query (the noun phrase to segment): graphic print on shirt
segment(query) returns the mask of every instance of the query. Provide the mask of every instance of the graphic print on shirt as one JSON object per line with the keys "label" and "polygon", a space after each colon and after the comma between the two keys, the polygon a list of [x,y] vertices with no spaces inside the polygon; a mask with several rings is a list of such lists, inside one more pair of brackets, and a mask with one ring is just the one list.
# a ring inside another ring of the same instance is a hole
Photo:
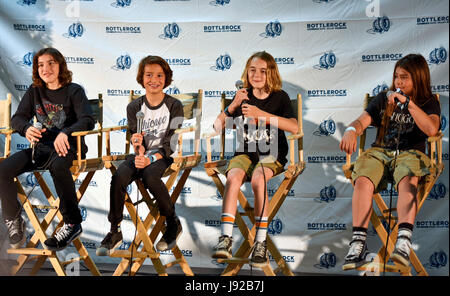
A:
{"label": "graphic print on shirt", "polygon": [[[403,109],[400,113],[396,109],[393,113],[390,119],[389,128],[386,132],[385,137],[385,147],[396,147],[399,133],[400,131],[400,141],[399,145],[405,144],[407,141],[407,139],[403,139],[401,136],[410,133],[414,129],[415,123],[414,118],[408,113],[403,113]],[[384,113],[384,110],[381,111]],[[382,116],[382,113],[379,115]]]}
{"label": "graphic print on shirt", "polygon": [[162,146],[162,141],[169,127],[170,115],[169,109],[167,108],[166,104],[162,104],[161,108],[155,109],[149,109],[144,103],[141,107],[141,111],[144,113],[143,126],[144,137],[147,144],[146,151],[163,147]]}
{"label": "graphic print on shirt", "polygon": [[46,128],[50,129],[55,127],[59,129],[62,129],[64,125],[66,119],[66,115],[63,109],[63,104],[54,104],[44,99],[43,102],[43,106],[45,110],[42,109],[42,105],[38,104],[35,106],[36,110],[36,116],[39,122],[41,122]]}

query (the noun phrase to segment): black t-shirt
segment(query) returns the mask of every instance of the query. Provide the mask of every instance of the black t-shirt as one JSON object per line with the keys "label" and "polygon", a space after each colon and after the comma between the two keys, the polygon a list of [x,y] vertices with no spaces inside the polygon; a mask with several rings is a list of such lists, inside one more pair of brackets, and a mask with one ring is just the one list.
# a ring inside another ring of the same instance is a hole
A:
{"label": "black t-shirt", "polygon": [[[388,130],[386,132],[384,138],[385,146],[380,148],[395,150],[397,146],[397,139],[400,130],[399,150],[416,149],[425,153],[425,144],[427,137],[415,123],[414,119],[406,108],[402,110],[398,107],[396,107],[390,119]],[[380,127],[386,104],[387,97],[386,92],[382,92],[375,97],[369,104],[365,111],[369,113],[373,121],[373,126]],[[440,106],[439,101],[433,98],[429,98],[428,100],[423,100],[424,103],[418,105],[427,115],[434,114],[440,116]],[[371,145],[377,147],[376,142]]]}
{"label": "black t-shirt", "polygon": [[[253,163],[258,161],[256,149],[258,149],[261,158],[270,154],[284,166],[287,161],[288,145],[284,131],[275,127],[271,127],[269,121],[263,127],[250,124],[244,124],[241,107],[238,107],[232,115],[236,125],[237,141],[238,143],[235,155],[246,154],[250,156]],[[295,118],[292,108],[289,96],[285,91],[281,90],[276,92],[272,92],[266,99],[258,99],[253,95],[253,91],[250,87],[248,94],[249,99],[246,103],[257,106],[260,109],[273,115],[286,118]],[[249,141],[243,141],[244,135]]]}

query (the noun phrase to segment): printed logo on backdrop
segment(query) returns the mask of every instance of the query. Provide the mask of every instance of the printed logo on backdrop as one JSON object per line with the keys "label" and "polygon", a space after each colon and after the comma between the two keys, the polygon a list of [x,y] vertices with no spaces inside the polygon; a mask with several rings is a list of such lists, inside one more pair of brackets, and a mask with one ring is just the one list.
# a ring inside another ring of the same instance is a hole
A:
{"label": "printed logo on backdrop", "polygon": [[115,2],[111,3],[111,6],[118,8],[121,8],[130,6],[132,1],[130,0],[116,0]]}
{"label": "printed logo on backdrop", "polygon": [[[127,89],[107,89],[107,95],[110,96],[117,96],[115,97],[123,96],[127,96],[127,98],[130,94],[131,90]],[[142,91],[140,90],[134,90],[134,94],[137,95],[142,95]]]}
{"label": "printed logo on backdrop", "polygon": [[30,51],[23,56],[21,60],[17,62],[17,64],[23,67],[31,67],[33,62],[33,58],[36,52],[32,51]]}
{"label": "printed logo on backdrop", "polygon": [[105,32],[108,34],[124,33],[125,34],[141,34],[141,27],[139,26],[106,26],[105,28]]}
{"label": "printed logo on backdrop", "polygon": [[319,231],[328,230],[347,230],[347,228],[346,223],[340,223],[320,222],[310,222],[312,223],[307,223],[307,230],[321,230]]}
{"label": "printed logo on backdrop", "polygon": [[170,23],[166,25],[163,30],[164,33],[160,35],[159,34],[159,38],[164,39],[171,39],[178,38],[181,31],[181,30],[177,23]]}
{"label": "printed logo on backdrop", "polygon": [[278,235],[282,233],[283,229],[283,223],[281,219],[275,217],[269,224],[268,227],[267,232],[272,235]]}
{"label": "printed logo on backdrop", "polygon": [[331,51],[327,52],[325,52],[319,59],[319,64],[314,65],[314,69],[323,70],[328,70],[335,67],[336,64],[338,60],[335,54]]}
{"label": "printed logo on backdrop", "polygon": [[336,265],[337,259],[336,255],[332,252],[326,253],[328,252],[324,253],[319,257],[319,263],[317,263],[313,266],[316,268],[321,269],[330,269],[335,267]]}
{"label": "printed logo on backdrop", "polygon": [[448,229],[449,227],[449,221],[443,220],[418,220],[415,222],[415,226],[416,228],[431,229],[431,228],[438,229]]}
{"label": "printed logo on backdrop", "polygon": [[31,187],[35,186],[38,187],[40,186],[38,182],[36,177],[35,177],[33,173],[29,173],[26,178],[25,181],[25,186],[27,187]]}
{"label": "printed logo on backdrop", "polygon": [[[269,197],[273,197],[278,189],[277,187],[270,187],[268,188],[267,189],[268,195]],[[290,189],[287,195],[287,197],[294,197],[295,195],[295,191],[294,189]]]}
{"label": "printed logo on backdrop", "polygon": [[19,5],[23,6],[28,5],[28,6],[33,5],[35,5],[37,0],[18,0],[20,1],[15,2]]}
{"label": "printed logo on backdrop", "polygon": [[216,71],[225,71],[230,69],[232,65],[232,60],[229,54],[225,53],[226,54],[221,55],[216,59],[215,64],[215,65],[210,67],[211,70]]}
{"label": "printed logo on backdrop", "polygon": [[428,262],[424,264],[424,267],[428,269],[438,269],[447,266],[448,261],[448,257],[446,253],[442,250],[434,252],[430,255]]}
{"label": "printed logo on backdrop", "polygon": [[402,58],[404,54],[400,53],[383,53],[381,54],[372,54],[362,55],[361,58],[362,62],[381,62],[392,61],[396,61]]}
{"label": "printed logo on backdrop", "polygon": [[[193,257],[193,251],[188,249],[181,249],[180,251],[184,257]],[[167,251],[163,251],[159,252],[161,255],[170,256],[174,256],[172,250],[165,250]]]}
{"label": "printed logo on backdrop", "polygon": [[447,192],[447,188],[446,187],[443,183],[439,182],[439,183],[434,184],[427,198],[427,200],[439,200],[445,198]]}
{"label": "printed logo on backdrop", "polygon": [[432,17],[421,17],[417,18],[417,25],[427,25],[438,24],[442,24],[449,23],[449,16],[434,16]]}
{"label": "printed logo on backdrop", "polygon": [[334,186],[332,185],[328,186],[323,187],[320,192],[320,197],[318,197],[314,198],[315,201],[321,203],[325,202],[328,203],[334,201],[336,198],[337,192]]}
{"label": "printed logo on backdrop", "polygon": [[29,86],[30,85],[20,84],[14,84],[14,88],[18,91],[26,92],[28,90]]}
{"label": "printed logo on backdrop", "polygon": [[86,221],[86,219],[88,215],[87,209],[84,207],[80,207],[80,212],[82,217],[82,221]]}
{"label": "printed logo on backdrop", "polygon": [[45,24],[13,24],[13,29],[16,31],[21,31],[38,32],[44,32],[46,31]]}
{"label": "printed logo on backdrop", "polygon": [[312,31],[331,30],[346,30],[347,28],[347,23],[345,22],[317,22],[315,23],[307,23],[307,31]]}
{"label": "printed logo on backdrop", "polygon": [[277,57],[276,56],[275,61],[278,65],[293,65],[295,64],[295,60],[294,57]]}
{"label": "printed logo on backdrop", "polygon": [[226,98],[232,98],[235,96],[236,92],[236,90],[205,90],[204,93],[204,97],[207,98],[221,98],[222,93],[225,93]]}
{"label": "printed logo on backdrop", "polygon": [[441,131],[445,131],[447,126],[447,121],[448,121],[446,116],[441,114],[441,121],[440,123],[441,127]]}
{"label": "printed logo on backdrop", "polygon": [[379,17],[374,20],[372,24],[372,28],[368,29],[367,32],[367,33],[374,34],[382,34],[388,32],[391,26],[391,22],[389,18],[386,16],[382,16],[384,17]]}
{"label": "printed logo on backdrop", "polygon": [[165,93],[169,95],[175,94],[179,94],[181,93],[179,89],[177,88],[179,87],[173,86],[175,87],[171,87],[167,89],[166,89]]}
{"label": "printed logo on backdrop", "polygon": [[312,2],[319,3],[330,3],[335,1],[337,0],[312,0]]}
{"label": "printed logo on backdrop", "polygon": [[317,155],[315,156],[309,156],[307,157],[308,163],[329,163],[336,164],[345,163],[346,161],[346,156],[344,155],[335,155],[337,156],[331,155]]}
{"label": "printed logo on backdrop", "polygon": [[387,91],[389,90],[389,86],[384,82],[380,85],[380,84],[375,87],[372,91],[371,95],[373,96],[377,96],[378,94],[382,92]]}
{"label": "printed logo on backdrop", "polygon": [[445,48],[441,46],[442,47],[436,48],[429,53],[429,57],[428,62],[429,64],[433,64],[438,65],[444,63],[447,59],[448,54],[446,49]]}
{"label": "printed logo on backdrop", "polygon": [[65,56],[66,63],[71,64],[83,64],[90,65],[94,64],[94,57],[89,57],[71,56]]}
{"label": "printed logo on backdrop", "polygon": [[[282,255],[282,257],[286,263],[295,263],[295,256],[293,255]],[[274,257],[270,254],[270,253],[269,251],[268,258],[269,256],[269,260],[270,262],[274,262],[276,261]]]}
{"label": "printed logo on backdrop", "polygon": [[281,35],[283,30],[283,27],[279,21],[275,21],[268,23],[265,28],[265,32],[261,33],[260,36],[266,38],[275,38]]}
{"label": "printed logo on backdrop", "polygon": [[165,58],[166,62],[171,66],[190,66],[191,64],[191,59],[189,58]]}
{"label": "printed logo on backdrop", "polygon": [[128,54],[125,54],[120,56],[116,59],[116,63],[113,67],[112,65],[112,69],[117,71],[121,70],[124,71],[131,68],[132,63],[132,59],[131,58]]}
{"label": "printed logo on backdrop", "polygon": [[211,1],[210,0],[209,5],[216,6],[223,6],[230,3],[230,0],[213,0],[215,1]]}
{"label": "printed logo on backdrop", "polygon": [[[184,186],[186,187],[183,187],[180,193],[180,197],[184,197],[188,196],[192,194],[192,188],[188,186]],[[170,190],[169,193],[172,194],[173,190],[174,192],[175,187],[174,185]]]}
{"label": "printed logo on backdrop", "polygon": [[[81,179],[76,179],[74,183],[76,187],[77,186],[81,186],[83,181],[84,181],[84,179],[80,180]],[[88,185],[89,186],[94,187],[98,187],[98,183],[97,185],[96,181],[91,180]]]}
{"label": "printed logo on backdrop", "polygon": [[329,136],[334,134],[336,130],[336,124],[333,119],[328,119],[321,122],[318,127],[313,133],[313,135],[318,136]]}
{"label": "printed logo on backdrop", "polygon": [[440,84],[438,85],[431,85],[432,92],[435,93],[444,93],[449,92],[449,84]]}
{"label": "printed logo on backdrop", "polygon": [[82,36],[84,32],[84,28],[82,24],[79,22],[78,22],[70,25],[67,32],[63,34],[64,37],[69,38],[74,38],[74,39]]}
{"label": "printed logo on backdrop", "polygon": [[241,32],[241,25],[235,24],[231,24],[227,25],[205,25],[203,29],[204,29],[204,33],[218,33],[237,32]]}
{"label": "printed logo on backdrop", "polygon": [[347,89],[316,89],[314,90],[309,90],[307,91],[308,97],[343,97],[347,96]]}

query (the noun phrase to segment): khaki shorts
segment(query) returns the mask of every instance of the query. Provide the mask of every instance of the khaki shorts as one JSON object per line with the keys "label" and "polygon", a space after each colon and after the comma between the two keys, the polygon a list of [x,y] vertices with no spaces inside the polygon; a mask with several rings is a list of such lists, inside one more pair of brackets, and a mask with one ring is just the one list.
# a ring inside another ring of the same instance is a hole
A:
{"label": "khaki shorts", "polygon": [[274,176],[284,171],[284,166],[277,160],[271,156],[268,156],[264,158],[259,162],[255,165],[251,160],[249,156],[245,154],[241,154],[236,156],[231,159],[226,170],[227,175],[228,171],[234,168],[239,168],[245,171],[247,178],[251,179],[252,173],[256,168],[261,166],[261,162],[264,168],[268,168],[272,170],[274,174]]}
{"label": "khaki shorts", "polygon": [[[371,180],[375,188],[375,192],[379,192],[387,188],[390,177],[389,171],[393,169],[394,161],[395,151],[374,147],[367,150],[357,159],[352,172],[352,179],[354,183],[359,176],[364,176]],[[394,179],[395,188],[398,192],[398,184],[405,176],[415,176],[420,177],[430,174],[429,169],[431,165],[431,162],[427,155],[417,150],[412,149],[410,150],[400,151],[400,152],[396,160],[393,179]]]}

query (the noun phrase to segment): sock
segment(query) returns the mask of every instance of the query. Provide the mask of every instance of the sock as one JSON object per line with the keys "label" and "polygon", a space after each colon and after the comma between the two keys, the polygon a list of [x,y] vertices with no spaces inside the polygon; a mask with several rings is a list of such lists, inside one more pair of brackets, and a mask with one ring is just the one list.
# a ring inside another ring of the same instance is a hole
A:
{"label": "sock", "polygon": [[221,216],[221,227],[222,235],[226,235],[230,237],[232,237],[233,228],[235,219],[235,216],[231,214],[225,213],[224,212]]}
{"label": "sock", "polygon": [[255,217],[257,231],[255,240],[258,242],[262,242],[266,240],[268,224],[268,217]]}
{"label": "sock", "polygon": [[408,229],[412,232],[414,227],[415,226],[409,223],[403,222],[405,223],[400,223],[399,226],[399,230],[402,229]]}
{"label": "sock", "polygon": [[115,225],[111,224],[110,232],[116,233],[114,232],[119,232],[121,231],[121,227],[119,223],[119,225]]}
{"label": "sock", "polygon": [[413,230],[413,225],[408,223],[401,223],[400,225],[399,223],[399,228],[398,237],[402,236],[405,237],[406,237],[411,241],[412,234]]}
{"label": "sock", "polygon": [[352,231],[353,231],[352,237],[352,241],[354,241],[356,240],[365,242],[367,237],[367,228],[361,227],[353,227]]}

